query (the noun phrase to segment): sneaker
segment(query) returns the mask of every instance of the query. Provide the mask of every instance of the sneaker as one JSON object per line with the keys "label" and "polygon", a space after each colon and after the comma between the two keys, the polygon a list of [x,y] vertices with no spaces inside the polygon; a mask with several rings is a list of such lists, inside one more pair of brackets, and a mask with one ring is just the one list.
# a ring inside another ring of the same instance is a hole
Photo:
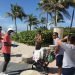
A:
{"label": "sneaker", "polygon": [[0,75],[7,75],[9,74],[5,74],[4,72],[1,72]]}
{"label": "sneaker", "polygon": [[9,75],[7,74],[3,73],[5,74],[2,75]]}
{"label": "sneaker", "polygon": [[1,72],[0,75],[3,75],[4,73],[5,72]]}

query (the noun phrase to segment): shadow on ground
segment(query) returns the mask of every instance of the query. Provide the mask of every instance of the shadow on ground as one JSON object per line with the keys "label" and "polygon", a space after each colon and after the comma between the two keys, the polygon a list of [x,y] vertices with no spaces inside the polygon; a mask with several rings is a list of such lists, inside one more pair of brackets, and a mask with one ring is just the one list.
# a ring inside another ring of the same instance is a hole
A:
{"label": "shadow on ground", "polygon": [[19,74],[23,71],[29,70],[31,69],[20,69],[22,70],[11,71],[7,73],[10,75],[21,75]]}
{"label": "shadow on ground", "polygon": [[40,72],[44,75],[52,74],[56,74],[57,72],[57,68],[51,67],[49,68],[48,66],[47,68],[41,67],[35,68],[37,67],[34,68],[32,69]]}
{"label": "shadow on ground", "polygon": [[23,55],[21,54],[12,54],[11,57],[21,57]]}
{"label": "shadow on ground", "polygon": [[54,74],[57,73],[57,68],[55,68],[51,67],[50,69],[49,67],[48,73]]}
{"label": "shadow on ground", "polygon": [[[11,57],[21,57],[23,55],[21,54],[12,54]],[[0,56],[3,57],[4,57],[2,53]]]}
{"label": "shadow on ground", "polygon": [[[20,74],[22,71],[29,70],[31,67],[32,66],[26,63],[16,63],[10,62],[7,67],[6,73],[9,75],[20,75]],[[3,62],[0,62],[0,73],[2,70],[3,66]]]}
{"label": "shadow on ground", "polygon": [[[6,73],[10,75],[20,75],[21,72],[27,70],[31,70],[32,68],[31,69],[32,64],[22,63],[14,63],[10,62],[8,65]],[[53,74],[57,73],[57,68],[51,67],[49,68],[47,69],[49,70],[43,70],[39,68],[38,69],[34,68],[33,70],[35,70],[41,72],[42,75],[48,75],[49,73]],[[2,70],[3,62],[0,62],[0,73]]]}

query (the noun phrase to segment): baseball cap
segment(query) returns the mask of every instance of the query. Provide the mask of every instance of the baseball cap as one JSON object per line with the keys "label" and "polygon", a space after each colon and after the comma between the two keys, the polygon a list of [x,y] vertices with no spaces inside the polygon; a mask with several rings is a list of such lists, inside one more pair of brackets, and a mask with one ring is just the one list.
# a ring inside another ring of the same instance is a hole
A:
{"label": "baseball cap", "polygon": [[12,28],[8,28],[7,32],[10,31],[16,31]]}

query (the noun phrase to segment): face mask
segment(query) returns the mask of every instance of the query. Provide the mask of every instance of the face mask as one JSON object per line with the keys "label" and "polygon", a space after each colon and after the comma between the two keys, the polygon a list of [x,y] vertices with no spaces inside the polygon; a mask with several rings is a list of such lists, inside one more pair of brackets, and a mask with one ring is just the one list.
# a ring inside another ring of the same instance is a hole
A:
{"label": "face mask", "polygon": [[14,32],[11,32],[10,36],[13,36],[14,34]]}

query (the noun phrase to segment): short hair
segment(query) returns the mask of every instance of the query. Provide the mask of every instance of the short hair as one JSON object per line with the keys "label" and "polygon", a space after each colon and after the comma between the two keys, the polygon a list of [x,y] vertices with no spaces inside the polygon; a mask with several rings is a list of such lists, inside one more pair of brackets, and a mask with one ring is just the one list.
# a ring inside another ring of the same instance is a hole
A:
{"label": "short hair", "polygon": [[53,36],[54,35],[58,36],[58,33],[57,32],[53,32]]}
{"label": "short hair", "polygon": [[68,36],[68,40],[69,40],[71,44],[75,44],[75,35],[70,35]]}
{"label": "short hair", "polygon": [[41,30],[36,31],[39,33],[41,33]]}

